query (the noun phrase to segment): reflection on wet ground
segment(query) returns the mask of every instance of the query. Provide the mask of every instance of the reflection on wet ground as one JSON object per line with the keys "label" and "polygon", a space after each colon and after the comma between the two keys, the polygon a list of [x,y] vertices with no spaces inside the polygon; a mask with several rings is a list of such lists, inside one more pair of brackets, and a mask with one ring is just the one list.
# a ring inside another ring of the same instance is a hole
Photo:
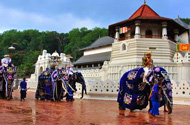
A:
{"label": "reflection on wet ground", "polygon": [[18,125],[23,124],[32,125],[36,124],[45,125],[59,124],[66,125],[70,125],[74,124],[79,125],[87,124],[94,125],[104,124],[113,125],[123,125],[121,124],[127,125],[131,124],[144,125],[148,124],[151,125],[161,125],[172,124],[176,125],[180,124],[188,125],[190,120],[190,106],[180,105],[174,105],[173,109],[173,113],[169,115],[163,112],[163,108],[160,109],[160,115],[155,117],[152,116],[147,113],[148,109],[141,110],[137,110],[133,112],[128,111],[130,110],[120,111],[118,110],[118,106],[116,101],[110,101],[77,99],[73,102],[67,102],[64,100],[61,102],[42,101],[38,101],[34,99],[34,92],[28,92],[26,101],[19,101],[19,92],[14,90],[13,96],[13,100],[8,101],[6,100],[0,100],[0,118],[1,124],[9,124],[14,125],[14,124]]}

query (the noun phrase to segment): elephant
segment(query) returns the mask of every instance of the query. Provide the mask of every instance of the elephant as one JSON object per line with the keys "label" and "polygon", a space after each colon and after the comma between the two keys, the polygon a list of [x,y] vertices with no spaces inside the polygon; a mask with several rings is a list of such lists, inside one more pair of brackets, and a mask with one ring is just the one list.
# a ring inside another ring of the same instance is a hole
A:
{"label": "elephant", "polygon": [[69,84],[71,87],[69,88],[75,89],[71,91],[70,89],[70,94],[71,96],[68,95],[67,97],[68,101],[70,98],[72,101],[73,97],[73,92],[78,90],[76,88],[76,83],[80,83],[82,85],[81,96],[80,98],[82,99],[84,95],[84,91],[86,95],[87,93],[86,86],[84,78],[81,72],[74,72],[76,73],[72,73],[74,74],[70,76],[69,79]]}
{"label": "elephant", "polygon": [[0,98],[4,99],[5,97],[5,89],[6,91],[5,87],[6,83],[4,77],[4,68],[2,67],[0,67]]}
{"label": "elephant", "polygon": [[37,99],[44,100],[51,100],[52,98],[52,86],[51,75],[53,71],[53,69],[46,69],[46,70],[42,72],[40,76],[38,78],[38,82],[37,89],[35,94],[35,98]]}
{"label": "elephant", "polygon": [[59,101],[65,97],[66,95],[66,100],[72,101],[73,99],[73,92],[77,91],[76,86],[76,82],[80,83],[82,86],[82,94],[81,99],[83,98],[84,92],[87,94],[86,89],[85,81],[82,74],[79,72],[73,73],[73,75],[69,76],[68,77],[63,69],[48,69],[41,73],[41,74],[39,77],[38,84],[35,96],[36,99],[45,100]]}
{"label": "elephant", "polygon": [[133,69],[125,73],[124,74],[121,78],[120,80],[120,84],[117,101],[119,105],[119,109],[122,110],[123,110],[126,108],[130,109],[132,111],[136,109],[140,109],[141,110],[147,107],[151,91],[151,87],[156,83],[160,82],[161,84],[162,96],[160,99],[160,107],[164,105],[166,105],[168,109],[168,114],[172,113],[172,107],[173,103],[172,94],[172,89],[170,80],[168,75],[165,69],[161,67],[154,67],[146,76],[147,83],[143,81],[145,71],[144,71],[143,67],[138,67],[140,68]]}
{"label": "elephant", "polygon": [[16,73],[16,70],[14,66],[10,63],[7,67],[0,67],[0,94],[1,98],[5,99],[5,98],[9,100],[12,99],[13,86],[14,82],[14,77]]}
{"label": "elephant", "polygon": [[45,100],[59,101],[64,98],[63,97],[64,92],[68,93],[67,92],[66,77],[66,76],[63,70],[61,69],[48,69],[41,73],[41,75],[39,77],[38,84],[35,96],[36,99]]}

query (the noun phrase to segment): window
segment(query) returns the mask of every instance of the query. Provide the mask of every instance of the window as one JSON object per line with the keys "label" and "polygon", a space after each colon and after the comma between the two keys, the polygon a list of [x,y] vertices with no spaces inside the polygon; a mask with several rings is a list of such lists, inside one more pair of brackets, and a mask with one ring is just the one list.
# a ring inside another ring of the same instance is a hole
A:
{"label": "window", "polygon": [[126,45],[124,43],[122,46],[122,51],[126,50]]}
{"label": "window", "polygon": [[40,67],[40,75],[43,71],[43,67]]}
{"label": "window", "polygon": [[145,33],[146,37],[147,38],[152,38],[152,31],[150,30],[146,30],[146,35]]}

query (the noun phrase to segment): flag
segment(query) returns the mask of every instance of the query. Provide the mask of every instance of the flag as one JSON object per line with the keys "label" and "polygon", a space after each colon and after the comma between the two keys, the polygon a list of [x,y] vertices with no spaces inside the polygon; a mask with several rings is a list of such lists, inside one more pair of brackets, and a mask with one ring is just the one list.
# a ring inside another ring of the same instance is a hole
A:
{"label": "flag", "polygon": [[130,29],[131,28],[126,27],[122,27],[120,28],[119,29],[119,34],[127,33]]}
{"label": "flag", "polygon": [[189,51],[190,49],[190,44],[186,44],[178,43],[180,44],[176,44],[176,51]]}
{"label": "flag", "polygon": [[176,51],[179,51],[179,44],[176,44]]}

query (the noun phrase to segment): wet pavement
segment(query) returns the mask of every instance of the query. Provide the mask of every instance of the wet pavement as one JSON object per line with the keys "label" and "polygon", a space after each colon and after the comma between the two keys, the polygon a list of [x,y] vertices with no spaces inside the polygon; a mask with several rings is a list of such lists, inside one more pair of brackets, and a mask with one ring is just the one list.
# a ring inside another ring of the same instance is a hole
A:
{"label": "wet pavement", "polygon": [[8,101],[6,100],[0,100],[0,124],[5,125],[24,125],[22,124],[29,125],[51,125],[55,124],[68,125],[82,125],[86,124],[93,125],[132,125],[130,124],[139,125],[147,125],[145,124],[154,125],[180,125],[189,125],[190,119],[190,106],[184,105],[174,105],[173,109],[173,113],[169,115],[167,113],[163,112],[163,108],[160,108],[160,115],[155,117],[154,117],[147,113],[148,109],[141,110],[137,110],[133,112],[128,111],[130,110],[120,111],[118,109],[118,105],[116,101],[89,100],[81,99],[77,99],[73,102],[66,102],[64,99],[62,102],[40,101],[34,99],[34,92],[28,92],[26,101],[20,101],[19,96],[19,91],[13,91],[13,100]]}

